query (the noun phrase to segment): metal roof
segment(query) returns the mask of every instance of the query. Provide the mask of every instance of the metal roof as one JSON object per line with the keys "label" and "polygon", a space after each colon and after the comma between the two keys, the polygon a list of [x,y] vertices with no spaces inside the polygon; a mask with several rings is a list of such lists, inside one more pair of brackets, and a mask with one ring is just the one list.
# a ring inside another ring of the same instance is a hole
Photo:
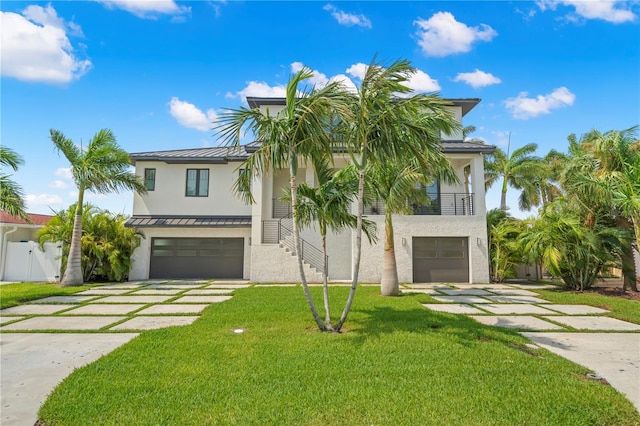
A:
{"label": "metal roof", "polygon": [[448,153],[491,153],[495,151],[496,147],[492,145],[488,145],[478,142],[452,141],[443,141],[442,144],[443,148],[443,152]]}
{"label": "metal roof", "polygon": [[242,227],[251,227],[251,216],[148,216],[141,215],[137,216],[133,216],[126,222],[125,226],[138,228],[161,227],[231,227],[235,228]]}
{"label": "metal roof", "polygon": [[161,151],[152,151],[146,152],[130,153],[129,156],[133,164],[138,161],[162,161],[168,163],[190,163],[195,162],[199,163],[220,164],[225,164],[231,161],[242,161],[248,158],[249,154],[245,148],[251,146],[251,144],[239,147],[215,147],[188,149],[184,149]]}

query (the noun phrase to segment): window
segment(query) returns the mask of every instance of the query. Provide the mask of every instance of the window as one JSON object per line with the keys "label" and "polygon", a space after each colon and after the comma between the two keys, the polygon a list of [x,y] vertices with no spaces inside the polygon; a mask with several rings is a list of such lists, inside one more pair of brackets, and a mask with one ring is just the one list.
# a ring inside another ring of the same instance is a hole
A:
{"label": "window", "polygon": [[148,191],[154,191],[155,189],[155,185],[156,169],[154,168],[145,168],[144,171],[144,182],[145,186]]}
{"label": "window", "polygon": [[191,197],[208,197],[209,181],[209,169],[187,169],[186,190],[186,196]]}

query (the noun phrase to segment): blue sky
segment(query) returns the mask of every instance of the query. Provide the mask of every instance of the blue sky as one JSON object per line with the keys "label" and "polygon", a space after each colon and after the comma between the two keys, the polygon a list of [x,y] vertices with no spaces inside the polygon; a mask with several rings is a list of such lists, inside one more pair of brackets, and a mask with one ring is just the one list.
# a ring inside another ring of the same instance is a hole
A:
{"label": "blue sky", "polygon": [[[210,124],[225,109],[243,106],[246,96],[280,96],[291,72],[303,63],[315,71],[314,82],[321,85],[334,78],[357,86],[362,69],[376,53],[383,62],[406,57],[419,71],[410,86],[417,92],[439,92],[442,97],[478,97],[483,101],[464,118],[464,125],[474,124],[478,129],[474,136],[505,149],[511,133],[511,150],[530,142],[538,143],[541,157],[551,149],[565,151],[569,133],[583,134],[590,130],[624,129],[640,123],[640,2],[598,1],[390,2],[265,2],[206,1],[193,2],[120,0],[72,2],[2,2],[1,143],[19,152],[26,162],[13,177],[24,188],[29,213],[46,213],[68,207],[77,197],[69,176],[67,162],[54,151],[48,129],[58,129],[77,143],[88,141],[100,128],[111,128],[123,149],[133,152],[214,146],[219,144]],[[115,212],[132,213],[132,193],[116,195],[89,195],[87,201]],[[512,213],[520,218],[529,214],[517,210],[517,192],[510,189],[508,200]],[[488,208],[499,206],[498,184],[487,193]]]}

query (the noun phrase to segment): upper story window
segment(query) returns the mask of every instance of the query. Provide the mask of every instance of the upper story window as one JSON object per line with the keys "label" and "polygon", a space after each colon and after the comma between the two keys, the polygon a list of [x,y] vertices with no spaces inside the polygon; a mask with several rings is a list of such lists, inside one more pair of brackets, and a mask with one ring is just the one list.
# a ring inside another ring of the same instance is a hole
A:
{"label": "upper story window", "polygon": [[145,186],[148,191],[154,191],[155,189],[156,168],[145,168],[144,171],[144,182]]}
{"label": "upper story window", "polygon": [[186,196],[191,197],[207,197],[209,188],[209,169],[187,169],[186,188]]}

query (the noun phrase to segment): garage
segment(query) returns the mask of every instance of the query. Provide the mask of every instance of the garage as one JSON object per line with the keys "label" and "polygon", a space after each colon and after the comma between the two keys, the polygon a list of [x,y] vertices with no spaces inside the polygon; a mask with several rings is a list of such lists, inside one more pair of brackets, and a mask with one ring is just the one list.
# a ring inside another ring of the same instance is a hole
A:
{"label": "garage", "polygon": [[244,238],[152,238],[151,249],[149,278],[242,278],[244,261]]}
{"label": "garage", "polygon": [[413,237],[413,252],[412,256],[413,262],[413,282],[450,282],[469,283],[468,238],[462,237]]}

